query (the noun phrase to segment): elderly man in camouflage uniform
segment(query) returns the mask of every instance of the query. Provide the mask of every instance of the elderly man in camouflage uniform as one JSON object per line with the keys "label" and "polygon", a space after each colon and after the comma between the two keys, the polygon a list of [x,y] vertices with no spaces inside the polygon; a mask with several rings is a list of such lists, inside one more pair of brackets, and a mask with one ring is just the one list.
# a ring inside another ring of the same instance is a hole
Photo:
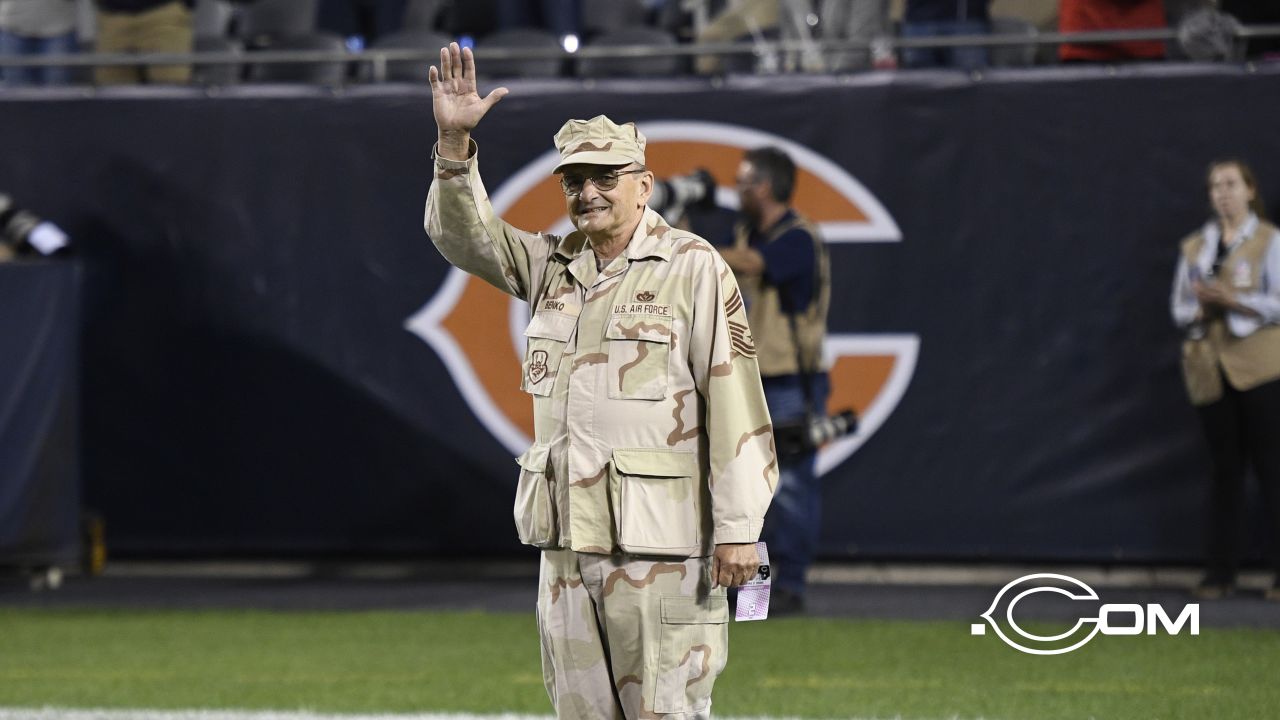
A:
{"label": "elderly man in camouflage uniform", "polygon": [[438,136],[434,181],[427,200],[425,230],[448,261],[531,305],[521,386],[535,402],[535,442],[521,457],[514,515],[521,541],[543,549],[537,607],[546,688],[560,718],[709,718],[713,682],[726,664],[729,611],[725,590],[753,577],[760,561],[754,547],[778,479],[772,431],[744,309],[733,274],[706,240],[672,228],[646,206],[655,178],[644,166],[645,138],[631,122],[620,126],[604,117],[568,121],[555,137],[568,213],[577,230],[563,238],[518,230],[496,217],[480,180],[471,130],[507,90],[499,87],[483,99],[476,92],[474,59],[455,44],[441,50],[440,66],[429,71]]}

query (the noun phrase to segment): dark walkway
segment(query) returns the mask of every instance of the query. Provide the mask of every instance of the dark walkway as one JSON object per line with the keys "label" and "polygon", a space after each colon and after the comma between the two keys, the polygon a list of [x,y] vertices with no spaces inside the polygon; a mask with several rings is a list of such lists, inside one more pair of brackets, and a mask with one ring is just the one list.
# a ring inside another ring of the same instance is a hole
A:
{"label": "dark walkway", "polygon": [[[321,566],[306,564],[154,564],[122,563],[111,566],[107,574],[96,578],[69,576],[58,590],[31,591],[27,578],[12,574],[0,578],[0,607],[55,608],[340,610],[419,609],[532,612],[536,593],[536,559],[528,562],[477,565],[363,565]],[[810,586],[809,615],[819,617],[936,620],[978,622],[1003,583],[980,579],[971,583],[963,582],[967,571],[958,568],[947,581],[927,584],[874,581],[821,581]],[[1201,601],[1200,618],[1202,627],[1246,627],[1280,629],[1280,602],[1263,601],[1257,577],[1249,583],[1255,589],[1245,589],[1222,601]],[[1091,584],[1105,603],[1159,604],[1174,618],[1191,599],[1184,588],[1111,586],[1092,580]],[[1029,599],[1019,606],[1019,619],[1074,620],[1097,606],[1041,593],[1039,601]],[[1076,574],[1088,579],[1088,570]]]}

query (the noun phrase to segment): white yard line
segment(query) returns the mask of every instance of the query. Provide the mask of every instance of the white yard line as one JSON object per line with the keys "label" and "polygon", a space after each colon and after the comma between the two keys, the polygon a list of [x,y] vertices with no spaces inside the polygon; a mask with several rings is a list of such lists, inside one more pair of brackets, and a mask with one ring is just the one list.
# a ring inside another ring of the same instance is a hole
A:
{"label": "white yard line", "polygon": [[[439,713],[411,714],[347,714],[298,711],[211,710],[198,709],[176,710],[133,709],[31,708],[0,708],[0,720],[555,720],[549,715]],[[799,720],[795,718],[754,717],[724,718],[717,716],[716,720]],[[896,717],[891,718],[849,717],[843,720],[924,720],[928,719]],[[956,720],[956,718],[941,718],[937,720]]]}
{"label": "white yard line", "polygon": [[198,709],[178,710],[121,709],[16,708],[0,708],[0,720],[553,720],[551,716],[506,714],[447,714],[437,713],[415,714],[345,714],[298,711],[208,710]]}

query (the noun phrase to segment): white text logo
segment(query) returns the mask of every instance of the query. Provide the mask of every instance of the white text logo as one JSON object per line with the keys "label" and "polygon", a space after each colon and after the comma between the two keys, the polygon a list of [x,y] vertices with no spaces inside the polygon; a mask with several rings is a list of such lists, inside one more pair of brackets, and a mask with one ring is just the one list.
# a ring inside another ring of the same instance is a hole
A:
{"label": "white text logo", "polygon": [[[1142,605],[1130,603],[1101,604],[1095,617],[1080,618],[1067,632],[1054,635],[1037,635],[1020,626],[1014,616],[1016,606],[1025,598],[1040,593],[1054,593],[1076,601],[1098,601],[1099,597],[1095,591],[1080,580],[1065,575],[1050,573],[1038,573],[1021,577],[1009,583],[998,592],[989,608],[980,615],[1006,644],[1027,654],[1050,655],[1064,654],[1080,648],[1099,633],[1106,635],[1156,635],[1161,627],[1168,634],[1177,635],[1186,627],[1191,635],[1199,635],[1199,604],[1187,604],[1175,619],[1171,619],[1162,606],[1155,604]],[[971,635],[982,635],[986,633],[987,624],[976,623],[971,626]],[[997,621],[996,612],[1007,595],[1008,599],[1003,615],[1003,624]]]}

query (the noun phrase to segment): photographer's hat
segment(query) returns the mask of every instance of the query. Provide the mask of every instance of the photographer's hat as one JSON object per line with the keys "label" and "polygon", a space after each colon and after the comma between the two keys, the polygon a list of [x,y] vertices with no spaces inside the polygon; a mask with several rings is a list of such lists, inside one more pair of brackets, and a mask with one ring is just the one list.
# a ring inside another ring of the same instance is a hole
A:
{"label": "photographer's hat", "polygon": [[554,141],[561,157],[553,173],[559,173],[566,164],[589,164],[618,166],[633,163],[644,164],[645,137],[632,122],[618,125],[602,114],[589,120],[570,120],[555,134]]}

